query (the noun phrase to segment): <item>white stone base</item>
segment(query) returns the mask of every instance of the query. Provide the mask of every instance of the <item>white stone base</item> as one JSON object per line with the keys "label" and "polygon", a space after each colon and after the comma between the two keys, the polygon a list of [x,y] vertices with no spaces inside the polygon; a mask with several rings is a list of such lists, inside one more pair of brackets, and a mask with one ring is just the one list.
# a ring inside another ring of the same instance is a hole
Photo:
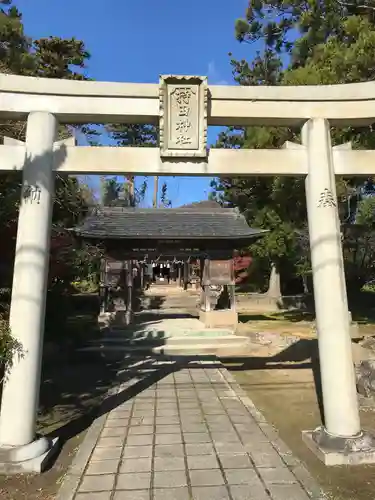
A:
{"label": "white stone base", "polygon": [[313,431],[302,431],[302,440],[315,455],[327,466],[357,465],[374,464],[375,462],[375,449],[367,451],[337,451],[320,446],[313,438]]}
{"label": "white stone base", "polygon": [[57,437],[51,440],[49,449],[41,455],[22,461],[17,461],[7,460],[6,456],[7,456],[9,450],[0,450],[0,474],[8,475],[21,474],[39,474],[45,471],[54,459],[59,450],[59,438]]}

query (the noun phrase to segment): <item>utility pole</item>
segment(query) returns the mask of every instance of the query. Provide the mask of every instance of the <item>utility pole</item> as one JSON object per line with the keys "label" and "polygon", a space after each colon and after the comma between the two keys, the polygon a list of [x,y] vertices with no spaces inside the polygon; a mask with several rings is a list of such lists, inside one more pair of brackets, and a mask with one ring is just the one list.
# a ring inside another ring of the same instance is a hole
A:
{"label": "utility pole", "polygon": [[134,176],[130,176],[128,179],[129,187],[129,194],[130,204],[133,208],[135,205],[135,180]]}
{"label": "utility pole", "polygon": [[160,177],[156,176],[154,178],[154,185],[153,202],[153,208],[157,208],[158,206],[158,192],[159,178]]}

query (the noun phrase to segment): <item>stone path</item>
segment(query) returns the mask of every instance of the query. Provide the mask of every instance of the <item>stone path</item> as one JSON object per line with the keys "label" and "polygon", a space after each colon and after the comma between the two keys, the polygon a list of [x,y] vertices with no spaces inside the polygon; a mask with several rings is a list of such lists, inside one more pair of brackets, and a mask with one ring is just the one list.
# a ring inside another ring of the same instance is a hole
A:
{"label": "stone path", "polygon": [[324,495],[306,470],[279,438],[274,428],[268,424],[227,370],[220,363],[199,361],[183,362],[150,358],[128,364],[119,374],[119,384],[107,399],[101,415],[90,428],[58,495],[57,500],[295,500],[323,499]]}

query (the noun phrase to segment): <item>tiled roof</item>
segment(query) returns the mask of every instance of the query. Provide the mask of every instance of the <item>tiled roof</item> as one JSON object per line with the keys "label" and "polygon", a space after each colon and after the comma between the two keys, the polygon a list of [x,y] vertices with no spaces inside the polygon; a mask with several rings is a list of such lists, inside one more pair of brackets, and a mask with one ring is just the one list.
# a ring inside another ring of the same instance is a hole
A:
{"label": "tiled roof", "polygon": [[102,239],[244,239],[256,237],[265,231],[249,228],[244,216],[235,209],[211,207],[202,207],[199,206],[163,209],[124,208],[120,207],[103,207],[95,210],[92,214],[87,216],[81,225],[75,228],[75,232],[82,237]]}

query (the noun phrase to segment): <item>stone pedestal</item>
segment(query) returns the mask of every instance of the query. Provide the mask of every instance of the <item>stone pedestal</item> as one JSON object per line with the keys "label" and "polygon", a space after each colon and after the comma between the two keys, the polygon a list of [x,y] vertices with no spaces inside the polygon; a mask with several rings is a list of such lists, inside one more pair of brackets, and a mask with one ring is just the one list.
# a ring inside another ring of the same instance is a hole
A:
{"label": "stone pedestal", "polygon": [[358,435],[348,438],[329,435],[323,426],[322,426],[313,431],[302,431],[302,437],[303,441],[316,456],[327,466],[358,465],[375,463],[375,440],[374,435],[361,431]]}
{"label": "stone pedestal", "polygon": [[234,310],[228,309],[230,310],[220,310],[200,311],[199,320],[204,324],[206,328],[229,328],[235,330],[238,324],[238,313]]}

